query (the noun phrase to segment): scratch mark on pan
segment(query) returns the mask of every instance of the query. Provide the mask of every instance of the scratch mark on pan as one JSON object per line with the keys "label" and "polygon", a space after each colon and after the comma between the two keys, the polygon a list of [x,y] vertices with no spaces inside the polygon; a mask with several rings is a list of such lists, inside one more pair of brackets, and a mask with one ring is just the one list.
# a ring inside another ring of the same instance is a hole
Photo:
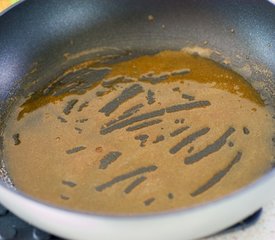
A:
{"label": "scratch mark on pan", "polygon": [[199,152],[196,153],[190,156],[185,158],[184,163],[187,164],[192,164],[211,154],[220,150],[226,143],[227,138],[232,134],[235,132],[235,128],[231,127],[221,136],[221,137],[216,140],[213,144],[209,145],[205,148]]}
{"label": "scratch mark on pan", "polygon": [[210,179],[204,184],[198,188],[198,189],[191,193],[191,196],[194,197],[195,197],[203,193],[216,184],[224,177],[225,177],[227,173],[231,170],[233,166],[239,162],[242,156],[242,152],[238,152],[234,158],[229,164],[228,166],[217,173]]}

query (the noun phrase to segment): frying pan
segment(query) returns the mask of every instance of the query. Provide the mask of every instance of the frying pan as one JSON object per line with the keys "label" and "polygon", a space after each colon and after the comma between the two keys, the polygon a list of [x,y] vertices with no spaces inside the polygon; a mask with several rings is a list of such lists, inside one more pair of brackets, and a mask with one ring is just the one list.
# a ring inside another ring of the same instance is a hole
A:
{"label": "frying pan", "polygon": [[[31,91],[36,91],[50,81],[54,75],[79,61],[87,60],[97,54],[107,54],[118,49],[125,51],[130,50],[139,54],[171,49],[175,50],[195,46],[213,49],[213,54],[209,57],[219,63],[224,58],[230,59],[229,67],[243,75],[259,92],[263,98],[271,107],[275,106],[274,97],[275,87],[274,83],[275,63],[275,8],[269,1],[255,0],[239,0],[231,1],[209,0],[187,0],[183,1],[141,0],[137,1],[123,0],[68,0],[64,1],[50,0],[30,0],[22,2],[0,17],[0,134],[3,130],[6,118],[17,96],[26,96]],[[60,208],[38,201],[10,187],[4,167],[1,169],[0,200],[2,204],[22,218],[40,228],[62,237],[72,239],[176,239],[191,239],[206,236],[217,232],[248,216],[274,197],[275,172],[271,171],[260,179],[246,187],[224,198],[191,208],[165,213],[127,217],[120,216],[98,215],[91,213],[83,213]],[[64,54],[72,56],[69,60],[64,58]],[[148,21],[148,16],[153,16],[153,21]]]}

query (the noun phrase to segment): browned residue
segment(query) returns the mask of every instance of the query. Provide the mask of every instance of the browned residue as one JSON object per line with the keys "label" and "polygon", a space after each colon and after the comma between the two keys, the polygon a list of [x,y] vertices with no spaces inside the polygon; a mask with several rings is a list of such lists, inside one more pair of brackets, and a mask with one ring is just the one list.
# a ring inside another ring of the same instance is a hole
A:
{"label": "browned residue", "polygon": [[[105,56],[97,59],[84,62],[67,69],[51,83],[48,87],[59,82],[62,78],[82,69],[91,68],[112,68],[112,70],[105,78],[106,80],[119,76],[124,76],[131,79],[134,81],[138,81],[141,76],[148,73],[152,73],[155,75],[168,74],[167,80],[163,81],[167,83],[192,79],[194,81],[205,83],[211,83],[216,87],[237,94],[242,97],[249,99],[263,106],[263,101],[257,93],[250,88],[248,83],[238,74],[213,62],[214,61],[204,58],[199,58],[200,64],[198,64],[198,57],[191,55],[184,51],[165,51],[152,56],[142,56],[129,61],[109,65],[101,63],[115,56]],[[22,110],[18,116],[18,121],[23,117],[25,113],[29,113],[46,104],[62,100],[62,99],[67,96],[72,94],[68,92],[58,96],[52,96],[52,91],[48,94],[44,95],[43,92],[34,93],[22,106]],[[173,75],[172,71],[179,71],[182,69],[193,69],[190,73],[182,75]],[[109,91],[99,91],[99,95],[104,95],[109,93]],[[114,84],[120,83],[117,80]],[[233,80],[235,84],[231,84]],[[93,88],[98,85],[93,85]]]}
{"label": "browned residue", "polygon": [[[191,80],[203,83],[212,83],[215,87],[226,90],[230,92],[251,100],[263,106],[263,101],[256,92],[251,90],[248,83],[238,74],[215,63],[211,60],[204,58],[193,56],[183,51],[165,51],[152,56],[144,56],[112,66],[112,71],[105,78],[111,78],[119,75],[123,75],[137,79],[142,75],[150,72],[154,72],[154,74],[171,73],[172,71],[184,69],[188,68],[192,70],[191,72],[185,75],[169,76],[165,83],[174,82],[178,81]],[[199,59],[199,65],[198,62],[198,57]]]}
{"label": "browned residue", "polygon": [[[42,90],[31,94],[31,95],[21,106],[22,110],[19,113],[17,119],[19,120],[23,118],[24,114],[29,113],[45,105],[50,103],[54,103],[58,101],[62,101],[65,97],[71,95],[71,93],[65,93],[58,96],[53,96],[52,94],[54,93],[53,90],[49,91],[50,92],[46,94],[42,94],[45,89]],[[101,61],[97,60],[91,60],[79,64],[67,69],[47,86],[49,88],[60,81],[63,78],[68,75],[77,71],[85,68],[89,68],[94,66]]]}

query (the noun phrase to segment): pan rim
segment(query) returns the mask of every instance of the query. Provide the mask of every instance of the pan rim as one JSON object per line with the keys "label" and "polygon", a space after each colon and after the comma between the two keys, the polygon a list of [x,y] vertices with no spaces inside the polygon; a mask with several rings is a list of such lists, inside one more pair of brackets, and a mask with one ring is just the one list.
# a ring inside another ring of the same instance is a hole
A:
{"label": "pan rim", "polygon": [[[243,214],[248,216],[252,212],[262,206],[262,204],[275,197],[275,190],[272,190],[271,185],[275,183],[275,172],[273,168],[272,170],[244,187],[233,192],[218,199],[187,208],[183,208],[162,212],[127,216],[121,215],[98,214],[90,212],[79,211],[56,206],[56,205],[37,200],[34,198],[18,190],[15,191],[7,186],[0,179],[0,191],[1,195],[8,193],[8,198],[11,197],[15,198],[19,205],[24,201],[32,205],[36,205],[38,208],[55,211],[57,215],[62,215],[73,218],[79,217],[85,219],[89,218],[91,220],[103,220],[105,225],[112,224],[116,222],[121,222],[122,224],[126,222],[132,222],[129,224],[134,224],[138,222],[144,222],[144,224],[149,225],[148,221],[153,221],[150,223],[158,225],[157,219],[167,219],[188,218],[188,215],[196,214],[205,210],[213,211],[213,209],[218,209],[222,205],[223,207],[227,205],[232,201],[237,201],[243,197],[253,195],[258,196],[257,203],[252,203],[255,205],[249,209],[249,213]],[[10,7],[0,14],[0,17],[18,5],[26,1],[27,0],[21,0]],[[9,203],[6,199],[2,204],[22,217],[22,214],[16,210],[17,206],[13,209],[9,207]],[[261,190],[263,190],[269,185],[269,190],[266,195],[255,194]],[[209,235],[209,231],[208,233],[199,235],[199,233],[193,233],[198,237]],[[40,216],[44,222],[52,220]],[[220,230],[222,229],[217,229],[211,232],[211,234]],[[196,228],[194,232],[198,232],[201,230]],[[29,218],[24,216],[26,220]],[[0,201],[3,199],[0,196]],[[226,210],[229,211],[230,207]],[[40,223],[41,228],[43,229]]]}
{"label": "pan rim", "polygon": [[0,18],[2,16],[17,6],[26,1],[27,0],[18,0],[18,2],[16,2],[11,5],[7,8],[1,12],[0,13]]}
{"label": "pan rim", "polygon": [[[85,216],[90,216],[94,217],[114,219],[118,219],[151,218],[166,216],[177,214],[180,212],[187,212],[201,209],[210,207],[217,204],[230,200],[254,190],[256,188],[261,186],[264,182],[274,179],[275,183],[275,168],[272,169],[257,179],[251,182],[247,185],[232,192],[216,199],[197,204],[193,206],[189,207],[178,208],[176,209],[150,213],[133,214],[129,215],[125,214],[114,214],[98,213],[86,211],[76,210],[68,208],[51,203],[47,203],[46,201],[40,200],[18,189],[14,189],[6,185],[0,178],[0,188],[7,190],[20,197],[34,203],[38,203],[42,206],[75,214],[79,214]],[[274,197],[275,195],[275,189],[274,191]]]}
{"label": "pan rim", "polygon": [[[136,240],[141,238],[146,239],[167,239],[167,236],[175,236],[175,239],[191,239],[205,237],[219,232],[247,217],[262,207],[266,203],[274,198],[275,190],[272,190],[275,182],[275,172],[273,168],[272,170],[249,185],[237,191],[218,199],[192,207],[173,211],[139,215],[125,216],[104,215],[100,214],[84,212],[59,207],[33,199],[33,198],[21,192],[16,191],[6,186],[0,180],[0,187],[1,203],[8,209],[26,221],[41,229],[52,233],[59,236],[71,239],[90,239],[94,237],[96,239],[108,239],[109,233],[117,239],[131,239]],[[195,226],[185,228],[187,223]],[[61,227],[65,223],[67,227]],[[77,223],[79,226],[74,228]]]}

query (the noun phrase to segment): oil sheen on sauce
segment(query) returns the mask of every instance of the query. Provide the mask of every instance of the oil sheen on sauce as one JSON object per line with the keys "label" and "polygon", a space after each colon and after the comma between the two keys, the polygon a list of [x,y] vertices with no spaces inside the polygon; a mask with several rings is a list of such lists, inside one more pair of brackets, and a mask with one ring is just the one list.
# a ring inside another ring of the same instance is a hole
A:
{"label": "oil sheen on sauce", "polygon": [[76,210],[115,214],[134,214],[164,211],[188,207],[222,197],[245,186],[261,176],[271,169],[273,124],[271,115],[258,94],[240,75],[207,59],[180,51],[165,51],[152,55],[145,55],[118,62],[107,62],[95,60],[84,63],[67,70],[44,89],[33,94],[27,99],[22,99],[11,115],[6,128],[4,138],[4,153],[10,175],[16,188],[34,197],[53,204]]}

